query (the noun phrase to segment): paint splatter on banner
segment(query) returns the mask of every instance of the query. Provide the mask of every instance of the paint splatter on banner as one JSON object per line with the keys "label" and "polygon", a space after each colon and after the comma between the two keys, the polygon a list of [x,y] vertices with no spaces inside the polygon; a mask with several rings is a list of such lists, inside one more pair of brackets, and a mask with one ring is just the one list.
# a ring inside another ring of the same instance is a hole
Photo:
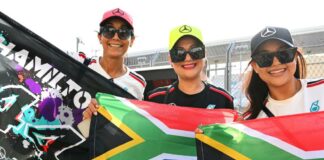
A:
{"label": "paint splatter on banner", "polygon": [[[85,108],[98,91],[117,95],[122,97],[133,98],[132,96],[119,87],[75,60],[60,50],[7,16],[0,11],[0,121],[0,159],[74,159],[78,157],[82,159],[88,159],[87,153],[75,151],[73,149],[81,150],[85,140],[73,126],[80,122],[82,118],[82,113]],[[87,150],[87,145],[82,148]]]}

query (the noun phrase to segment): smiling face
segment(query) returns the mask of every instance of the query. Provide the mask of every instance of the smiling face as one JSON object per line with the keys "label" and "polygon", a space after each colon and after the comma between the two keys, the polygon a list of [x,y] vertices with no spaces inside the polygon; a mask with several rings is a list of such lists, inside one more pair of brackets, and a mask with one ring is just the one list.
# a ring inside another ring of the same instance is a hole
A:
{"label": "smiling face", "polygon": [[[253,68],[259,76],[268,86],[269,87],[279,87],[289,83],[295,80],[294,74],[296,71],[296,56],[295,58],[292,62],[284,64],[280,63],[277,57],[274,57],[272,65],[268,67],[264,67],[262,68],[254,61],[253,60],[251,64]],[[269,40],[260,46],[256,52],[275,52],[279,50],[285,49],[289,47],[283,43],[277,40]]]}
{"label": "smiling face", "polygon": [[[173,68],[180,79],[187,80],[200,79],[200,74],[203,68],[204,60],[205,59],[201,59],[193,60],[187,52],[187,54],[185,60],[181,62],[171,62],[170,54],[169,56],[169,60],[173,67]],[[201,46],[198,42],[197,40],[192,37],[188,36],[185,36],[178,41],[174,47],[180,48],[186,50],[184,51],[189,51],[193,48],[196,47]]]}
{"label": "smiling face", "polygon": [[[104,57],[107,57],[115,59],[123,58],[129,47],[132,45],[135,38],[132,35],[130,38],[123,40],[119,37],[117,33],[116,32],[112,38],[108,38],[104,36],[102,35],[104,34],[98,34],[98,38],[103,48],[104,53]],[[118,30],[119,29],[129,29],[129,26],[126,21],[123,20],[119,18],[111,18],[102,26],[107,27],[111,27]]]}

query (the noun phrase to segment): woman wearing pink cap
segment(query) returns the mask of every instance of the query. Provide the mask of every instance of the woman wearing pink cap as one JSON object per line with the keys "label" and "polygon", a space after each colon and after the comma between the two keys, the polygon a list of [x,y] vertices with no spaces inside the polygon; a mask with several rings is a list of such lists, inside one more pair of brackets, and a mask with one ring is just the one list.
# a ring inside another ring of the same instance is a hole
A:
{"label": "woman wearing pink cap", "polygon": [[307,80],[302,78],[306,78],[306,66],[303,56],[294,44],[290,32],[286,28],[274,27],[266,27],[254,36],[251,41],[251,59],[250,64],[252,67],[252,73],[247,82],[246,94],[250,104],[247,111],[243,116],[248,119],[262,118],[309,112],[315,112],[324,110],[324,80]]}
{"label": "woman wearing pink cap", "polygon": [[[111,10],[104,13],[102,20],[100,23],[100,29],[98,35],[99,42],[102,46],[103,50],[103,56],[95,58],[97,63],[92,63],[88,66],[119,86],[124,89],[138,99],[143,99],[143,95],[146,83],[143,77],[133,71],[124,64],[124,57],[127,52],[128,48],[131,47],[135,39],[134,33],[133,22],[131,16],[124,11],[118,8]],[[93,112],[96,114],[97,107],[97,103],[94,98],[86,110],[83,113],[83,118],[86,119],[91,117]]]}

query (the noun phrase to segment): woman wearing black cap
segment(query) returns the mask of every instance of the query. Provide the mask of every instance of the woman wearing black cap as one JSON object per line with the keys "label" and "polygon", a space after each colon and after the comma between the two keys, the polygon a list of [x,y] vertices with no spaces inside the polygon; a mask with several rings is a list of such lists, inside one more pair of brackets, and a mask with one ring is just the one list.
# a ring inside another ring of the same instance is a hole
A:
{"label": "woman wearing black cap", "polygon": [[248,63],[252,66],[252,73],[246,87],[246,94],[250,104],[248,109],[243,116],[247,119],[251,119],[286,115],[310,112],[316,112],[324,109],[324,80],[318,80],[312,81],[303,79],[306,75],[306,65],[303,56],[294,44],[289,30],[277,27],[267,27],[252,37],[251,44],[251,56],[252,60]]}

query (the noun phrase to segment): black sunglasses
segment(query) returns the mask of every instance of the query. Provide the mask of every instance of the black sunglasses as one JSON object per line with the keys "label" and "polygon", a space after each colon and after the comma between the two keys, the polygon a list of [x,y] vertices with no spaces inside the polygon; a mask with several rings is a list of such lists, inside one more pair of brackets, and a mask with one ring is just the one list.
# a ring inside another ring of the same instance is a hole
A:
{"label": "black sunglasses", "polygon": [[182,48],[174,48],[170,50],[171,61],[174,62],[181,62],[185,60],[187,54],[189,54],[192,60],[194,60],[201,59],[205,57],[205,50],[204,46],[200,46],[198,47],[194,47],[189,50],[191,51],[187,51]]}
{"label": "black sunglasses", "polygon": [[292,47],[290,48],[289,48],[277,51],[278,52],[264,52],[254,53],[256,54],[252,56],[252,60],[253,60],[257,63],[259,67],[263,68],[264,67],[269,67],[272,65],[274,57],[278,57],[277,58],[281,64],[284,64],[289,63],[293,61],[297,51],[297,47]]}
{"label": "black sunglasses", "polygon": [[105,37],[109,39],[113,38],[116,33],[118,34],[119,39],[124,40],[128,39],[133,35],[133,31],[134,30],[125,28],[117,29],[116,29],[112,27],[103,27],[101,31],[101,34]]}

